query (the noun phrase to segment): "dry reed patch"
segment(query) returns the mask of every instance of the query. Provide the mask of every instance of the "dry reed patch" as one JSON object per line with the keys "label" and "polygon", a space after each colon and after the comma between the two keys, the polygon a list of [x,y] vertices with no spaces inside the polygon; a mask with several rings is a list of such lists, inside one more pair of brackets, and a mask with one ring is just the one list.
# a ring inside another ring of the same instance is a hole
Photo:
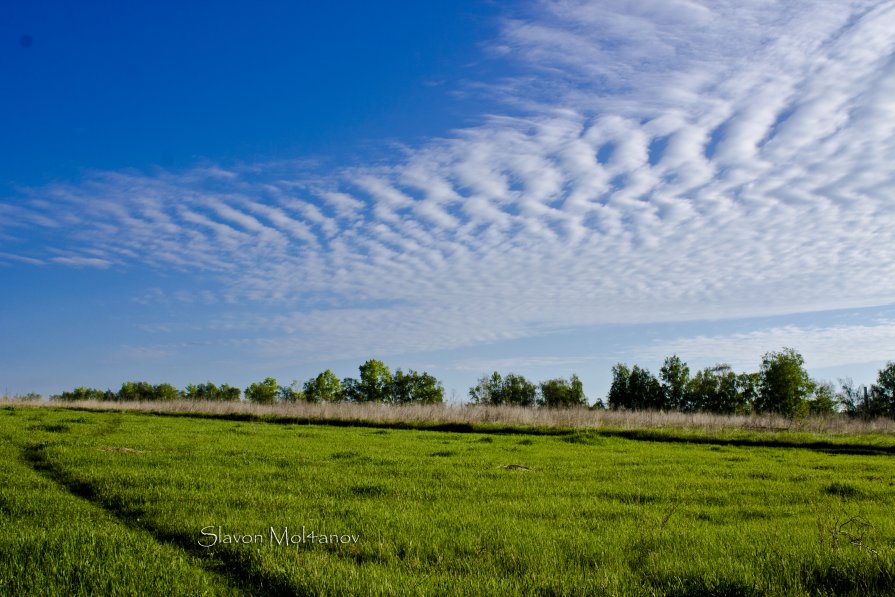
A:
{"label": "dry reed patch", "polygon": [[468,425],[487,425],[555,429],[677,429],[701,432],[755,431],[762,432],[797,432],[851,435],[895,435],[895,421],[888,419],[864,420],[843,416],[816,417],[794,420],[775,415],[728,415],[651,411],[624,411],[577,409],[549,409],[511,406],[443,405],[394,405],[344,402],[315,404],[301,403],[262,405],[243,402],[212,402],[188,401],[123,403],[94,401],[64,402],[4,400],[0,403],[21,408],[65,408],[99,411],[126,411],[214,416],[237,416],[264,419],[288,418],[308,421],[333,421],[373,424]]}

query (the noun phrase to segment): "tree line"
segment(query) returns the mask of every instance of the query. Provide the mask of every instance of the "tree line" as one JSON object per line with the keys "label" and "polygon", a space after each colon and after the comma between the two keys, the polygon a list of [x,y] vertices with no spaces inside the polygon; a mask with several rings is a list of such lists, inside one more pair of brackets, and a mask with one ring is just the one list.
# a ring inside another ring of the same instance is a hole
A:
{"label": "tree line", "polygon": [[[612,368],[612,382],[605,401],[598,400],[591,408],[701,412],[729,414],[775,413],[790,417],[844,413],[850,416],[869,418],[885,416],[895,419],[895,362],[889,362],[878,373],[876,383],[859,389],[849,380],[841,380],[838,391],[831,383],[813,380],[805,369],[803,356],[791,348],[766,353],[757,372],[736,373],[728,364],[717,364],[692,373],[689,366],[676,355],[666,358],[657,376],[645,368],[619,363]],[[81,387],[52,396],[53,400],[146,401],[196,400],[207,401],[239,401],[244,396],[247,401],[260,404],[307,402],[312,403],[349,401],[394,404],[440,404],[444,402],[443,384],[429,373],[398,369],[393,372],[382,361],[371,359],[360,365],[358,378],[341,378],[328,369],[302,383],[295,381],[287,386],[280,385],[273,376],[252,384],[244,390],[225,384],[218,386],[213,383],[191,384],[182,390],[166,383],[154,385],[144,381],[126,381],[117,392]],[[589,407],[588,400],[577,375],[534,383],[516,373],[502,375],[496,371],[481,378],[468,391],[471,404],[555,408]]]}
{"label": "tree line", "polygon": [[429,373],[398,369],[393,373],[382,361],[371,359],[359,366],[359,378],[341,378],[328,369],[300,385],[296,382],[289,386],[279,386],[274,378],[269,377],[246,388],[245,395],[247,400],[261,404],[273,404],[277,402],[298,402],[302,401],[314,403],[347,401],[395,404],[441,404],[444,400],[444,391],[442,383]]}
{"label": "tree line", "polygon": [[[393,404],[441,404],[445,401],[443,384],[429,373],[398,369],[393,373],[382,361],[371,359],[360,365],[358,378],[340,378],[329,368],[301,384],[296,381],[287,386],[281,385],[272,377],[253,383],[242,392],[239,388],[225,384],[218,386],[211,382],[196,385],[192,383],[182,390],[166,383],[155,385],[145,381],[125,381],[118,392],[81,387],[52,396],[52,400],[69,401],[119,401],[123,402],[188,400],[207,401],[239,401],[244,396],[247,401],[259,404],[267,404],[304,402],[315,403],[348,401]],[[538,406],[551,408],[589,406],[581,382],[574,373],[569,380],[558,378],[534,384],[521,375],[512,373],[504,376],[495,371],[492,375],[483,377],[469,392],[472,403],[478,405]]]}
{"label": "tree line", "polygon": [[613,367],[611,387],[607,396],[608,406],[613,409],[674,411],[731,414],[774,413],[796,418],[808,415],[830,415],[838,412],[868,418],[884,416],[895,418],[895,362],[889,362],[878,374],[877,383],[858,391],[851,380],[841,380],[838,392],[831,383],[813,380],[805,370],[803,356],[790,347],[764,354],[758,372],[736,373],[728,364],[719,364],[702,369],[691,376],[689,367],[676,355],[666,358],[657,377],[645,368],[620,363]]}
{"label": "tree line", "polygon": [[[443,385],[433,376],[425,372],[398,369],[393,373],[382,361],[371,359],[359,366],[359,378],[348,378],[341,379],[328,369],[301,384],[297,380],[286,386],[280,385],[274,377],[268,377],[245,388],[244,395],[247,401],[260,404],[307,402],[313,403],[345,401],[399,404],[441,404],[444,399]],[[190,400],[205,401],[239,401],[244,394],[239,388],[225,384],[218,386],[211,382],[196,385],[191,383],[182,390],[166,383],[154,385],[144,381],[126,381],[118,391],[81,387],[52,396],[52,400],[71,401],[93,400],[122,402]]]}
{"label": "tree line", "polygon": [[574,373],[570,379],[556,378],[534,384],[521,375],[511,373],[504,376],[495,371],[489,376],[483,376],[476,385],[469,389],[469,397],[474,405],[505,405],[529,407],[535,406],[551,408],[587,407],[588,403],[583,390],[583,385]]}

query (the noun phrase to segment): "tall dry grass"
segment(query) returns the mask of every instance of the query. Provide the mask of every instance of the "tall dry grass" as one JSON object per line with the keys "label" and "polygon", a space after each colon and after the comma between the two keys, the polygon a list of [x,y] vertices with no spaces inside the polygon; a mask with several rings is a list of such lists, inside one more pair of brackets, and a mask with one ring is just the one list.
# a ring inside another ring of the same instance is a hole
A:
{"label": "tall dry grass", "polygon": [[888,419],[865,420],[848,418],[842,415],[794,420],[775,415],[750,415],[746,416],[650,411],[620,411],[577,409],[547,409],[505,406],[441,405],[391,405],[347,402],[314,404],[301,402],[288,404],[262,405],[245,402],[205,402],[199,401],[137,402],[133,403],[92,401],[72,402],[28,401],[4,398],[0,404],[26,408],[66,408],[102,411],[117,410],[158,413],[201,414],[215,416],[238,415],[258,417],[283,417],[324,421],[383,423],[497,425],[501,426],[576,429],[610,428],[615,429],[668,429],[700,430],[712,432],[743,431],[781,432],[786,431],[850,435],[895,434],[895,421]]}

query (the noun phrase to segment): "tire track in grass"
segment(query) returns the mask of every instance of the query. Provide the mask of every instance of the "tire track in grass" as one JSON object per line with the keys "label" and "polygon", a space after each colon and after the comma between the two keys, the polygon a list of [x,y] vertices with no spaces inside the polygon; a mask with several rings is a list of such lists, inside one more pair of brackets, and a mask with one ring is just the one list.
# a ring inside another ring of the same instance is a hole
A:
{"label": "tire track in grass", "polygon": [[108,501],[101,496],[95,486],[88,481],[79,478],[55,464],[47,457],[46,449],[54,444],[42,442],[22,448],[22,461],[38,474],[58,485],[74,497],[82,499],[110,514],[115,520],[127,528],[144,531],[150,534],[156,542],[166,544],[179,549],[196,560],[208,571],[219,576],[235,589],[249,595],[311,595],[292,584],[284,576],[270,574],[252,565],[250,558],[234,551],[220,550],[214,552],[213,559],[209,557],[209,552],[196,544],[194,537],[168,531],[145,519],[145,512],[138,508],[130,507],[121,500]]}
{"label": "tire track in grass", "polygon": [[104,595],[146,594],[237,595],[241,592],[223,577],[210,571],[193,558],[186,558],[174,547],[156,542],[145,531],[126,527],[104,510],[70,493],[63,487],[37,472],[23,459],[22,448],[25,442],[15,440],[6,428],[0,428],[0,459],[5,465],[0,472],[0,595]]}

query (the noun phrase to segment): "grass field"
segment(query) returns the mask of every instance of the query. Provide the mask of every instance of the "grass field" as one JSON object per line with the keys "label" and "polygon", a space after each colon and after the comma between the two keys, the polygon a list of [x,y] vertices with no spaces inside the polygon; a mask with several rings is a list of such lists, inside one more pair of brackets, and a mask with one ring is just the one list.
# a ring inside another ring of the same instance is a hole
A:
{"label": "grass field", "polygon": [[[753,595],[895,594],[895,439],[889,435],[820,436],[807,433],[631,428],[562,429],[455,426],[453,431],[402,429],[392,420],[363,426],[310,424],[300,419],[239,419],[231,413],[203,417],[7,406],[0,409],[3,466],[0,480],[0,594],[504,594]],[[283,534],[305,541],[287,545]]]}

